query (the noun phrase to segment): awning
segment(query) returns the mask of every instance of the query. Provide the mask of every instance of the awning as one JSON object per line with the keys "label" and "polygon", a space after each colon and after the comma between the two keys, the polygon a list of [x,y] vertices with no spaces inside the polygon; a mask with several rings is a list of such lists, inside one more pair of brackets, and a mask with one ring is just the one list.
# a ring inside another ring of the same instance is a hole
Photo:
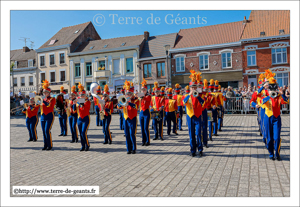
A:
{"label": "awning", "polygon": [[243,76],[243,72],[241,71],[237,71],[233,72],[229,72],[213,73],[202,73],[202,80],[205,79],[207,79],[209,81],[210,79],[217,80],[220,82],[237,81],[242,81]]}
{"label": "awning", "polygon": [[177,83],[182,84],[188,84],[190,80],[189,77],[189,75],[178,75],[176,76],[172,76],[172,77],[171,81],[172,85]]}

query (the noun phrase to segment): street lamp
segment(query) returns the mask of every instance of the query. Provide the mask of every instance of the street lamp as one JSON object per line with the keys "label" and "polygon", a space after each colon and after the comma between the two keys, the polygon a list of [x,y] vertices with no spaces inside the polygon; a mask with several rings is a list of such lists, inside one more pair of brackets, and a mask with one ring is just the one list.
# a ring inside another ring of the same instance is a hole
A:
{"label": "street lamp", "polygon": [[169,69],[169,60],[168,62],[169,53],[170,45],[165,45],[163,46],[166,52],[167,60],[167,69],[168,73],[167,86],[171,86],[171,71]]}

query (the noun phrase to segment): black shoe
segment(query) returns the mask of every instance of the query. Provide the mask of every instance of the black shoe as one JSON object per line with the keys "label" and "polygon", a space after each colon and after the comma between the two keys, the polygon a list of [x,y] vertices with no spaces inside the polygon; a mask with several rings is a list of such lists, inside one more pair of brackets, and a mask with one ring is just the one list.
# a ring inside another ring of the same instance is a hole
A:
{"label": "black shoe", "polygon": [[149,146],[150,144],[151,143],[146,143],[145,146]]}
{"label": "black shoe", "polygon": [[274,158],[278,161],[281,161],[281,158],[279,157]]}
{"label": "black shoe", "polygon": [[145,146],[145,143],[142,143],[142,146]]}
{"label": "black shoe", "polygon": [[196,153],[191,153],[190,156],[195,157],[196,155]]}
{"label": "black shoe", "polygon": [[110,132],[110,134],[113,134],[113,132]]}
{"label": "black shoe", "polygon": [[166,134],[169,136],[170,136],[170,134]]}
{"label": "black shoe", "polygon": [[85,151],[89,151],[90,146],[89,148],[89,146],[85,148]]}
{"label": "black shoe", "polygon": [[34,140],[29,140],[26,142],[30,142]]}
{"label": "black shoe", "polygon": [[173,134],[178,135],[178,133],[176,132]]}
{"label": "black shoe", "polygon": [[127,154],[131,154],[131,151],[127,151]]}
{"label": "black shoe", "polygon": [[108,144],[108,142],[104,142],[103,144]]}
{"label": "black shoe", "polygon": [[76,139],[76,143],[78,143],[78,139]]}
{"label": "black shoe", "polygon": [[109,141],[109,144],[112,144],[112,141]]}
{"label": "black shoe", "polygon": [[165,125],[164,125],[162,126],[167,126]]}
{"label": "black shoe", "polygon": [[222,131],[220,128],[218,131]]}
{"label": "black shoe", "polygon": [[269,159],[274,161],[276,159],[273,157],[269,157]]}
{"label": "black shoe", "polygon": [[133,149],[132,154],[136,154],[136,151],[134,150]]}
{"label": "black shoe", "polygon": [[153,126],[152,129],[154,129]]}
{"label": "black shoe", "polygon": [[159,139],[162,141],[165,139],[161,138]]}
{"label": "black shoe", "polygon": [[47,148],[45,145],[43,149],[42,147],[42,150],[46,150]]}
{"label": "black shoe", "polygon": [[203,156],[203,152],[201,150],[199,153],[200,158],[201,157]]}
{"label": "black shoe", "polygon": [[82,147],[80,150],[80,151],[84,151],[86,149]]}
{"label": "black shoe", "polygon": [[33,140],[33,142],[36,142],[38,140]]}
{"label": "black shoe", "polygon": [[52,147],[48,147],[46,150],[48,151],[52,149]]}
{"label": "black shoe", "polygon": [[182,131],[184,130],[180,129],[178,130]]}
{"label": "black shoe", "polygon": [[220,136],[217,134],[213,134],[213,136]]}
{"label": "black shoe", "polygon": [[63,134],[59,134],[61,135],[57,135],[59,136],[63,136]]}
{"label": "black shoe", "polygon": [[126,137],[125,133],[124,136],[125,137]]}
{"label": "black shoe", "polygon": [[98,125],[97,125],[95,126],[100,126]]}
{"label": "black shoe", "polygon": [[210,140],[211,141],[213,141],[211,137]]}
{"label": "black shoe", "polygon": [[155,138],[152,140],[157,140],[159,138]]}
{"label": "black shoe", "polygon": [[260,131],[260,136],[262,136],[262,133]]}
{"label": "black shoe", "polygon": [[257,130],[260,131],[260,129]]}
{"label": "black shoe", "polygon": [[67,136],[68,135],[63,135],[63,137]]}
{"label": "black shoe", "polygon": [[72,141],[69,143],[74,143],[76,141]]}
{"label": "black shoe", "polygon": [[209,146],[207,145],[203,145],[207,148],[209,148]]}

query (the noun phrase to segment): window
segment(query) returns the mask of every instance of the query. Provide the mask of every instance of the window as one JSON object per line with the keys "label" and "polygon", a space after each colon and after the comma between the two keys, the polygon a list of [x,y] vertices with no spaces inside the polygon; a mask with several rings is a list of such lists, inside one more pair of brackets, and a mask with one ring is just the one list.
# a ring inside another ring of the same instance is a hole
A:
{"label": "window", "polygon": [[15,86],[17,86],[17,78],[15,78],[13,79],[14,85]]}
{"label": "window", "polygon": [[55,39],[50,41],[49,45],[53,45],[56,41]]}
{"label": "window", "polygon": [[65,62],[65,53],[59,53],[60,64],[64,64]]}
{"label": "window", "polygon": [[66,74],[65,70],[61,70],[60,73],[60,82],[66,81],[65,80],[65,72]]}
{"label": "window", "polygon": [[287,63],[287,53],[286,48],[275,48],[277,49],[272,49],[272,64]]}
{"label": "window", "polygon": [[16,69],[17,67],[18,62],[16,60],[14,63],[14,67],[12,68]]}
{"label": "window", "polygon": [[165,76],[165,62],[160,62],[162,63],[157,63],[157,77],[161,77]]}
{"label": "window", "polygon": [[51,72],[50,73],[50,82],[55,82],[55,71]]}
{"label": "window", "polygon": [[99,65],[98,70],[105,70],[105,60],[101,60],[103,61],[99,61]]}
{"label": "window", "polygon": [[29,76],[29,86],[33,86],[33,76]]}
{"label": "window", "polygon": [[80,77],[81,75],[80,67],[80,63],[76,63],[78,64],[75,64],[75,77]]}
{"label": "window", "polygon": [[126,58],[126,72],[128,73],[132,73],[133,71],[133,58]]}
{"label": "window", "polygon": [[275,79],[276,79],[279,86],[279,87],[283,87],[284,85],[288,86],[289,84],[289,74],[287,73],[278,73],[277,75],[276,73]]}
{"label": "window", "polygon": [[154,86],[153,84],[148,84],[147,86],[147,90],[151,89],[151,93]]}
{"label": "window", "polygon": [[86,91],[90,91],[91,82],[87,82],[86,85]]}
{"label": "window", "polygon": [[50,63],[50,65],[55,65],[55,58],[54,54],[50,54],[52,55],[49,55]]}
{"label": "window", "polygon": [[45,66],[45,56],[40,56],[40,66]]}
{"label": "window", "polygon": [[33,60],[31,59],[32,60],[28,60],[28,67],[33,67]]}
{"label": "window", "polygon": [[21,86],[25,86],[25,77],[21,77]]}
{"label": "window", "polygon": [[120,59],[115,59],[113,60],[114,74],[120,74],[120,68],[119,67]]}
{"label": "window", "polygon": [[209,68],[208,65],[208,54],[203,54],[205,55],[199,55],[199,68],[200,70],[204,70]]}
{"label": "window", "polygon": [[92,74],[92,66],[91,62],[87,62],[86,65],[86,76],[91,76]]}
{"label": "window", "polygon": [[184,58],[185,57],[176,57],[176,71],[179,72],[184,72],[185,71]]}
{"label": "window", "polygon": [[222,53],[222,68],[230,68],[232,67],[231,62],[231,53],[229,52],[226,52]]}
{"label": "window", "polygon": [[144,64],[144,78],[152,77],[151,72],[151,64]]}
{"label": "window", "polygon": [[106,84],[106,81],[100,81],[99,84],[101,86],[102,90]]}
{"label": "window", "polygon": [[256,51],[247,51],[247,62],[248,66],[256,66]]}
{"label": "window", "polygon": [[40,78],[41,76],[40,80],[41,78],[41,84],[45,79],[45,72],[39,74],[41,75]]}

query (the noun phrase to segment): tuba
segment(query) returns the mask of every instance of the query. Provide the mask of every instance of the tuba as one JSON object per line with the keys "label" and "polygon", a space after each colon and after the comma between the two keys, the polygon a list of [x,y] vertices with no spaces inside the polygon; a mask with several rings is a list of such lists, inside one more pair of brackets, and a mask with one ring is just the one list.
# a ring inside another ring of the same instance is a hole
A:
{"label": "tuba", "polygon": [[125,95],[121,95],[123,96],[119,96],[118,99],[118,103],[122,106],[126,106],[128,104],[127,97],[126,99]]}
{"label": "tuba", "polygon": [[36,105],[41,105],[41,104],[43,101],[44,97],[39,96],[35,96],[34,99]]}

